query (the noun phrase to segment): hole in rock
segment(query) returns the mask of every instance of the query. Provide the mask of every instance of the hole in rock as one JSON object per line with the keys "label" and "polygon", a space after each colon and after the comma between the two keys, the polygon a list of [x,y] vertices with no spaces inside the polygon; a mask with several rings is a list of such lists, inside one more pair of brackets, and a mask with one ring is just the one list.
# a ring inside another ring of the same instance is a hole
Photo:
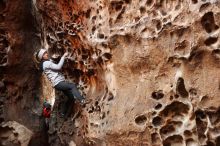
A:
{"label": "hole in rock", "polygon": [[209,117],[211,124],[214,125],[218,124],[220,121],[220,108],[216,111],[208,111],[207,114]]}
{"label": "hole in rock", "polygon": [[175,6],[175,10],[179,10],[181,7],[180,3],[179,3]]}
{"label": "hole in rock", "polygon": [[201,59],[202,61],[204,54],[205,56],[205,51],[203,50],[199,50],[199,48],[195,47],[193,47],[188,60],[193,62],[193,61],[197,63],[195,64],[197,64],[201,63]]}
{"label": "hole in rock", "polygon": [[204,135],[204,133],[206,130],[207,126],[207,122],[202,121],[200,118],[196,118],[196,122],[197,128],[198,136],[202,138],[202,135]]}
{"label": "hole in rock", "polygon": [[183,97],[187,97],[188,95],[188,93],[185,87],[184,83],[184,79],[183,78],[179,78],[177,81],[177,86],[176,84],[177,88],[176,86],[177,93],[178,93]]}
{"label": "hole in rock", "polygon": [[112,1],[111,4],[111,8],[116,10],[117,11],[121,10],[122,9],[123,1]]}
{"label": "hole in rock", "polygon": [[159,142],[160,141],[160,137],[158,133],[154,133],[152,134],[151,135],[151,139],[153,144],[155,144]]}
{"label": "hole in rock", "polygon": [[219,145],[215,145],[215,143],[211,141],[207,141],[207,145],[205,146],[217,146]]}
{"label": "hole in rock", "polygon": [[163,146],[179,146],[183,145],[183,139],[181,135],[174,135],[172,136],[171,136],[167,138],[163,141]]}
{"label": "hole in rock", "polygon": [[4,142],[4,138],[8,139],[6,138],[11,136],[9,135],[13,136],[11,135],[15,136],[13,133],[14,129],[9,127],[0,127],[0,145],[3,143],[1,143],[3,139]]}
{"label": "hole in rock", "polygon": [[189,91],[190,95],[196,96],[197,94],[197,90],[195,88],[191,88]]}
{"label": "hole in rock", "polygon": [[152,94],[152,98],[158,100],[164,97],[163,91],[161,90],[157,90],[159,91],[154,91]]}
{"label": "hole in rock", "polygon": [[[212,54],[220,54],[220,49],[216,49],[212,51]],[[220,88],[219,87],[219,89],[220,89]]]}
{"label": "hole in rock", "polygon": [[154,118],[153,117],[152,123],[155,127],[160,126],[163,122],[162,118],[158,116]]}
{"label": "hole in rock", "polygon": [[147,117],[145,115],[141,115],[135,118],[135,123],[139,125],[144,125],[146,122],[147,121]]}
{"label": "hole in rock", "polygon": [[112,58],[112,54],[108,53],[104,53],[103,55],[107,60],[108,58],[108,60]]}
{"label": "hole in rock", "polygon": [[91,13],[91,9],[88,9],[85,14],[87,19],[88,18],[89,18]]}
{"label": "hole in rock", "polygon": [[217,42],[218,38],[216,37],[209,37],[209,38],[204,41],[206,42],[204,42],[206,46],[212,45],[213,44]]}
{"label": "hole in rock", "polygon": [[92,28],[92,32],[93,34],[96,29],[96,27],[94,25]]}
{"label": "hole in rock", "polygon": [[109,47],[108,46],[108,45],[104,43],[100,44],[105,48]]}
{"label": "hole in rock", "polygon": [[171,116],[178,115],[182,115],[183,117],[183,114],[187,114],[189,110],[189,106],[183,103],[178,101],[175,101],[171,103],[172,104],[166,106],[163,111],[161,111],[160,115],[164,117],[167,117],[168,115]]}
{"label": "hole in rock", "polygon": [[192,3],[195,4],[199,1],[197,0],[192,0]]}
{"label": "hole in rock", "polygon": [[179,43],[176,43],[175,50],[175,51],[178,50],[183,50],[188,46],[189,42],[185,40]]}
{"label": "hole in rock", "polygon": [[100,57],[97,58],[97,63],[100,64],[104,63],[103,62],[103,59]]}
{"label": "hole in rock", "polygon": [[94,111],[94,107],[91,107],[88,111],[88,113],[93,113]]}
{"label": "hole in rock", "polygon": [[119,14],[118,15],[116,19],[116,22],[119,22],[122,17],[122,15],[123,15],[125,11],[125,7],[123,7],[123,8]]}
{"label": "hole in rock", "polygon": [[160,30],[162,27],[161,21],[158,20],[156,23],[156,26],[157,30]]}
{"label": "hole in rock", "polygon": [[190,138],[186,140],[186,146],[196,146],[197,144],[197,143],[194,139]]}
{"label": "hole in rock", "polygon": [[94,16],[93,15],[92,20],[96,20],[96,16]]}
{"label": "hole in rock", "polygon": [[106,115],[104,112],[102,113],[100,118],[103,119],[107,116]]}
{"label": "hole in rock", "polygon": [[145,7],[140,7],[140,9],[139,9],[141,13],[142,14],[146,12],[146,11]]}
{"label": "hole in rock", "polygon": [[185,33],[185,28],[181,28],[177,30],[174,32],[177,36],[181,37],[182,35],[183,37],[184,31]]}
{"label": "hole in rock", "polygon": [[123,0],[126,2],[124,3],[130,4],[132,0]]}
{"label": "hole in rock", "polygon": [[98,38],[103,39],[104,38],[104,34],[98,34]]}
{"label": "hole in rock", "polygon": [[206,114],[200,109],[199,109],[195,112],[196,118],[205,119],[206,118]]}
{"label": "hole in rock", "polygon": [[109,91],[108,101],[110,101],[114,99],[114,97],[112,93],[110,92]]}
{"label": "hole in rock", "polygon": [[170,96],[170,100],[172,101],[173,100],[173,96]]}
{"label": "hole in rock", "polygon": [[213,12],[209,12],[205,13],[201,20],[201,23],[203,27],[206,31],[208,33],[210,33],[215,30],[219,28],[215,23]]}
{"label": "hole in rock", "polygon": [[175,127],[172,125],[169,124],[165,126],[160,129],[160,133],[164,135],[167,135],[174,132],[175,131]]}
{"label": "hole in rock", "polygon": [[156,105],[155,108],[156,110],[160,110],[158,109],[162,108],[162,103],[161,105],[160,103]]}
{"label": "hole in rock", "polygon": [[184,132],[184,136],[187,137],[191,137],[192,136],[192,132],[188,130],[185,130]]}
{"label": "hole in rock", "polygon": [[167,22],[167,18],[163,18],[162,22],[163,20],[163,23],[165,23]]}
{"label": "hole in rock", "polygon": [[115,7],[116,11],[118,11],[122,9],[122,5],[118,5]]}
{"label": "hole in rock", "polygon": [[176,94],[174,96],[176,99],[180,97],[178,96],[180,95]]}
{"label": "hole in rock", "polygon": [[152,112],[152,116],[155,116],[157,113],[158,112],[154,111]]}
{"label": "hole in rock", "polygon": [[153,0],[147,0],[146,3],[147,6],[150,6],[152,4]]}
{"label": "hole in rock", "polygon": [[215,141],[216,142],[216,146],[220,146],[220,136],[218,136]]}
{"label": "hole in rock", "polygon": [[89,69],[87,73],[87,74],[89,77],[95,75],[95,73],[94,69]]}
{"label": "hole in rock", "polygon": [[199,12],[201,12],[208,8],[210,5],[211,7],[211,3],[209,1],[208,3],[202,4],[199,10]]}

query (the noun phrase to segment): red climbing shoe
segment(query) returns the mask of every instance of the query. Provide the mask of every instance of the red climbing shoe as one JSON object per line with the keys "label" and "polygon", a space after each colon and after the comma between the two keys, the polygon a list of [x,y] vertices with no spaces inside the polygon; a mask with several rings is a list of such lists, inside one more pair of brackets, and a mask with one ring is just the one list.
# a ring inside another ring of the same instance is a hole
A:
{"label": "red climbing shoe", "polygon": [[43,110],[43,116],[46,118],[50,118],[51,110],[52,109],[44,107]]}

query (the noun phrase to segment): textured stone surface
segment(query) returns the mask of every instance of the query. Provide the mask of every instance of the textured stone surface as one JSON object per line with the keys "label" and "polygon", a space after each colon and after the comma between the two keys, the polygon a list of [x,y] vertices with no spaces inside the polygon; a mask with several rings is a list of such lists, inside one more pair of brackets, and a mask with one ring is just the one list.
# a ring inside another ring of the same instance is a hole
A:
{"label": "textured stone surface", "polygon": [[2,146],[15,145],[28,146],[29,143],[32,137],[33,134],[34,133],[22,125],[14,121],[9,121],[9,122],[2,124],[2,126],[0,128],[0,143]]}
{"label": "textured stone surface", "polygon": [[[63,70],[68,80],[76,82],[81,92],[92,101],[83,108],[76,103],[70,116],[66,121],[59,117],[60,103],[63,96],[56,92],[57,101],[54,105],[54,111],[49,122],[49,142],[53,145],[75,144],[80,145],[124,145],[173,146],[220,145],[219,126],[220,122],[219,109],[220,101],[219,97],[220,93],[220,52],[219,47],[220,3],[216,0],[117,0],[75,0],[39,0],[33,2],[34,13],[37,19],[41,44],[48,49],[50,54],[57,60],[67,50],[70,54],[65,63]],[[7,49],[3,49],[1,60],[2,67],[10,61],[10,55],[7,61]],[[15,89],[2,82],[0,88]],[[12,40],[5,35],[4,29],[1,36],[4,40]],[[15,60],[16,53],[11,53],[14,64],[20,61]],[[5,48],[7,48],[9,41],[4,41]],[[14,99],[15,95],[11,95],[9,99]],[[51,90],[43,95],[51,94]],[[22,81],[20,76],[16,78]]]}

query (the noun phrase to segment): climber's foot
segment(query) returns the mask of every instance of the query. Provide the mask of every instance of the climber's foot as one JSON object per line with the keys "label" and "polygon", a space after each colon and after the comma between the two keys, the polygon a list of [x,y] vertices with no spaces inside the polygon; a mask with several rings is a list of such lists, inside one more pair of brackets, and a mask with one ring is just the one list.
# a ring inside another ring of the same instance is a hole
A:
{"label": "climber's foot", "polygon": [[65,113],[60,113],[60,117],[63,118],[65,117]]}
{"label": "climber's foot", "polygon": [[86,102],[86,101],[87,100],[83,99],[79,101],[80,103],[80,105],[84,106]]}
{"label": "climber's foot", "polygon": [[83,107],[87,106],[85,105],[91,102],[91,101],[84,98],[84,100],[83,98],[80,102],[80,105],[84,106]]}

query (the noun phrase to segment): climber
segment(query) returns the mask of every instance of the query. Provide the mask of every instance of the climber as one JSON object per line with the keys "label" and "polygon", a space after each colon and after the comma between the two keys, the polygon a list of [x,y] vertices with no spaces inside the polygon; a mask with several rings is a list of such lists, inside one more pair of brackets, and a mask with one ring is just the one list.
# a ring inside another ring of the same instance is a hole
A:
{"label": "climber", "polygon": [[65,78],[59,71],[62,67],[64,63],[64,61],[68,54],[67,52],[62,56],[58,64],[56,64],[50,59],[49,59],[47,51],[44,49],[40,49],[36,54],[36,56],[40,62],[40,70],[44,72],[44,73],[50,81],[51,82],[53,87],[58,90],[63,92],[68,98],[67,102],[64,110],[62,114],[61,112],[61,116],[66,117],[66,115],[69,109],[68,109],[74,99],[80,100],[79,101],[81,105],[85,104],[85,98],[81,95],[76,86],[74,83],[71,83],[65,80]]}
{"label": "climber", "polygon": [[49,103],[45,102],[43,104],[43,112],[42,113],[45,118],[50,118],[51,112],[51,105]]}

